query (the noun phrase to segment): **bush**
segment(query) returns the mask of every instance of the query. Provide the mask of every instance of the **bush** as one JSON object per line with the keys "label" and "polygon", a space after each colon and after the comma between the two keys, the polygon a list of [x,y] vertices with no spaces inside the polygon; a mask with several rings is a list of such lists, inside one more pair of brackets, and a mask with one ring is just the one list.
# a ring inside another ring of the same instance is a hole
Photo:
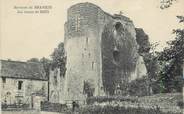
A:
{"label": "bush", "polygon": [[80,110],[79,114],[179,114],[181,113],[167,112],[162,112],[159,110],[155,108],[153,109],[149,109],[139,108],[141,107],[137,108],[128,108],[116,106],[115,107],[111,106],[103,106],[105,107],[97,106],[90,106],[86,107]]}
{"label": "bush", "polygon": [[182,101],[178,101],[177,103],[177,107],[178,106],[182,109],[184,109],[184,102]]}
{"label": "bush", "polygon": [[87,104],[92,104],[96,102],[99,103],[107,102],[118,101],[123,102],[121,101],[134,102],[138,102],[138,99],[135,97],[130,97],[116,96],[101,96],[97,97],[91,97],[87,98],[86,102],[87,100]]}
{"label": "bush", "polygon": [[143,77],[139,79],[134,80],[128,84],[128,88],[129,86],[128,90],[128,94],[131,96],[146,96],[150,94],[149,92],[148,85],[149,87],[148,81],[149,83],[148,78],[149,77],[144,76],[146,77]]}

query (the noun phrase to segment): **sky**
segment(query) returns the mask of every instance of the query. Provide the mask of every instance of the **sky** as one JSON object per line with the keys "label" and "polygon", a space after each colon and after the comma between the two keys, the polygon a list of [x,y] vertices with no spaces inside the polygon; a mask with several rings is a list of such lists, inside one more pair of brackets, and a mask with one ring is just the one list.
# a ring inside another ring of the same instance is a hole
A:
{"label": "sky", "polygon": [[[166,41],[172,40],[175,37],[172,34],[172,29],[180,28],[184,25],[180,25],[177,20],[176,15],[184,15],[184,8],[182,7],[184,4],[184,0],[178,0],[169,8],[161,11],[160,7],[159,0],[0,0],[0,12],[0,53],[1,59],[8,59],[21,61],[25,61],[31,58],[40,58],[44,57],[49,58],[54,49],[58,44],[64,40],[64,24],[66,20],[67,14],[67,9],[72,5],[82,2],[90,2],[95,4],[99,6],[103,10],[111,14],[116,14],[122,11],[124,15],[130,18],[134,23],[135,27],[143,28],[145,32],[149,35],[150,42],[159,42],[160,44],[157,50],[162,50],[166,45]],[[29,13],[23,14],[17,13],[17,9],[15,7],[35,6],[36,5],[41,5],[52,6],[52,9],[49,10],[49,13],[41,14],[35,14]]]}

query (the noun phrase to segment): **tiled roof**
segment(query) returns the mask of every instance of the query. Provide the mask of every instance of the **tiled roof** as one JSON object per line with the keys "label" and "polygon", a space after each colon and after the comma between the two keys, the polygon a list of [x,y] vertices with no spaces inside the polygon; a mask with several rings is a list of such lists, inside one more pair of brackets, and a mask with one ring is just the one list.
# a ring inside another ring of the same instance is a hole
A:
{"label": "tiled roof", "polygon": [[20,79],[24,79],[41,80],[47,80],[46,74],[45,72],[42,64],[34,62],[24,62],[16,61],[4,60],[0,60],[0,68],[1,66],[0,73],[0,77],[15,78]]}

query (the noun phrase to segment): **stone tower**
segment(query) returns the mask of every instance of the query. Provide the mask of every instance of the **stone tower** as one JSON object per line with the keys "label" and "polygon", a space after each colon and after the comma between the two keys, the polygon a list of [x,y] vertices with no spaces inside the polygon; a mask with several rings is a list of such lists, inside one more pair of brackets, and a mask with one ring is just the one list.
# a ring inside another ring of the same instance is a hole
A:
{"label": "stone tower", "polygon": [[[126,83],[132,80],[142,76],[146,74],[146,69],[144,63],[142,64],[143,60],[141,56],[137,52],[138,46],[136,42],[136,35],[135,28],[132,21],[128,18],[122,15],[111,15],[105,12],[97,6],[91,3],[80,3],[69,7],[67,14],[67,21],[65,24],[65,40],[64,40],[67,59],[66,66],[67,70],[66,71],[64,92],[65,96],[64,100],[70,100],[68,101],[77,100],[85,100],[88,95],[92,96],[113,95],[115,92],[115,88],[121,84]],[[90,94],[86,94],[85,87],[90,88]],[[142,68],[141,70],[138,68]]]}

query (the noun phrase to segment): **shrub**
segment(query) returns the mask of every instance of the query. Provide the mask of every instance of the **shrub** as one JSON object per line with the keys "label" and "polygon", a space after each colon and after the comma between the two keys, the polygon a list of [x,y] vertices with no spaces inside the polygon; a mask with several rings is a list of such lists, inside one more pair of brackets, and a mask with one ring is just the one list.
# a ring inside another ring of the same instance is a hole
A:
{"label": "shrub", "polygon": [[158,108],[150,109],[138,108],[130,108],[132,107],[127,108],[118,106],[115,106],[115,107],[107,105],[107,106],[102,107],[100,106],[89,106],[84,108],[80,110],[79,114],[180,114],[182,113],[167,112],[163,112],[157,109]]}
{"label": "shrub", "polygon": [[182,101],[178,101],[177,103],[177,107],[178,106],[182,109],[184,109],[184,102]]}

